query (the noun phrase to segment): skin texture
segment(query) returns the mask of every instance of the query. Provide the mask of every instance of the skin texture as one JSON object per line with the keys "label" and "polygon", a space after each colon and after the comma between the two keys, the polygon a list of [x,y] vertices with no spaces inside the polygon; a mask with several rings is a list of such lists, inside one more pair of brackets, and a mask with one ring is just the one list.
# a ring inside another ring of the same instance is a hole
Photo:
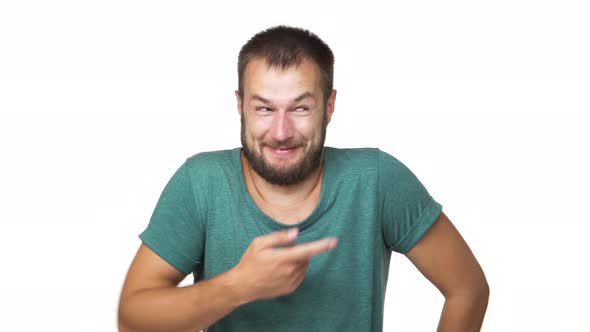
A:
{"label": "skin texture", "polygon": [[[330,121],[335,108],[336,90],[332,91],[325,105],[319,69],[315,63],[303,59],[299,65],[284,70],[277,68],[269,68],[263,58],[254,58],[248,65],[244,74],[244,100],[240,96],[239,91],[235,91],[238,112],[242,121],[241,135],[243,147],[243,163],[244,175],[248,189],[255,202],[263,211],[277,220],[286,224],[293,224],[305,218],[313,209],[317,202],[321,188],[323,149],[327,126]],[[270,148],[279,146],[296,147],[291,155],[284,156],[275,154]]]}
{"label": "skin texture", "polygon": [[[272,211],[277,215],[294,215],[315,206],[321,186],[322,158],[317,155],[324,142],[326,128],[334,111],[336,91],[332,91],[324,106],[319,71],[315,64],[304,60],[297,66],[283,70],[267,67],[262,59],[255,59],[247,66],[244,78],[244,100],[236,90],[238,112],[242,120],[242,142],[247,153],[242,155],[242,165],[249,192],[264,211]],[[141,244],[128,272],[121,294],[119,306],[119,331],[196,331],[206,328],[241,305],[260,298],[270,298],[291,293],[301,284],[311,257],[334,248],[337,240],[329,238],[292,246],[280,247],[293,242],[297,235],[282,231],[257,237],[251,243],[235,267],[214,277],[186,287],[176,287],[186,274],[175,269],[145,245]],[[437,331],[479,331],[488,303],[489,289],[484,273],[467,244],[443,212],[433,226],[406,255],[419,271],[439,289],[446,299]],[[291,154],[276,153],[271,149],[279,146],[296,148]],[[304,93],[310,93],[306,99],[295,100]],[[263,170],[270,172],[271,176],[261,174]]]}
{"label": "skin texture", "polygon": [[177,270],[161,258],[146,245],[141,245],[129,269],[120,298],[118,316],[118,327],[121,332],[136,331],[148,332],[155,331],[199,331],[211,325],[241,305],[262,298],[270,298],[291,293],[301,284],[311,257],[332,249],[337,245],[337,239],[328,238],[282,248],[275,247],[291,244],[298,235],[294,228],[291,234],[287,231],[274,232],[254,239],[236,266],[225,272],[192,285],[183,287],[176,287],[187,274]]}
{"label": "skin texture", "polygon": [[[120,331],[196,331],[206,328],[241,305],[260,298],[270,298],[291,293],[301,284],[311,257],[334,248],[338,241],[332,237],[286,247],[279,246],[291,244],[297,237],[296,231],[289,236],[287,231],[275,232],[255,238],[244,253],[239,263],[231,269],[214,277],[186,287],[175,287],[186,277],[186,273],[177,270],[145,245],[141,244],[128,272],[120,297],[118,319]],[[323,146],[322,131],[330,120],[336,94],[333,90],[326,108],[314,102],[322,98],[319,82],[319,72],[314,64],[304,62],[298,67],[280,71],[259,66],[257,71],[249,71],[247,67],[245,90],[265,93],[274,108],[269,116],[254,116],[257,110],[246,107],[243,115],[245,140],[257,156],[280,176],[303,172],[296,170],[305,168],[306,156],[314,156],[319,146]],[[321,175],[320,166],[307,171],[307,175],[289,185],[268,182],[249,167],[249,163],[245,161],[244,176],[253,184],[257,181],[256,197],[264,198],[269,206],[275,200],[280,201],[279,210],[284,212],[286,208],[297,210],[307,205],[312,193],[318,191]],[[296,152],[287,157],[274,155],[265,149],[277,143],[297,145]],[[302,91],[312,93],[304,102],[310,110],[294,110],[294,100]],[[262,82],[261,86],[267,89],[254,90],[249,82]],[[241,114],[242,107],[239,99],[238,108]],[[252,75],[261,80],[251,79]]]}
{"label": "skin texture", "polygon": [[483,271],[469,247],[447,216],[443,212],[432,226],[411,250],[406,253],[406,257],[413,263],[422,274],[438,288],[445,298],[445,302],[437,331],[479,331],[481,327],[487,307],[489,295],[489,287]]}
{"label": "skin texture", "polygon": [[[242,123],[241,136],[244,154],[255,172],[270,183],[281,185],[291,185],[302,181],[319,168],[328,120],[322,101],[323,94],[319,86],[319,67],[308,61],[304,61],[296,67],[289,70],[269,69],[263,58],[256,58],[246,67],[244,85],[244,103],[240,98],[240,94],[236,91]],[[294,153],[287,156],[276,155],[270,148],[294,148]]]}

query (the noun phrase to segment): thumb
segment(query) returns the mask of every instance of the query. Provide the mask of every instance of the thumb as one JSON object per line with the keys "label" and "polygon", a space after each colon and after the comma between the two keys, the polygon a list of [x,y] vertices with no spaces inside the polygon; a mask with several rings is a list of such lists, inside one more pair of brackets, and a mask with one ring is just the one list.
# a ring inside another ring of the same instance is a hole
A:
{"label": "thumb", "polygon": [[298,234],[298,230],[296,227],[281,231],[273,232],[269,234],[258,237],[258,241],[261,248],[275,247],[288,244],[295,240]]}

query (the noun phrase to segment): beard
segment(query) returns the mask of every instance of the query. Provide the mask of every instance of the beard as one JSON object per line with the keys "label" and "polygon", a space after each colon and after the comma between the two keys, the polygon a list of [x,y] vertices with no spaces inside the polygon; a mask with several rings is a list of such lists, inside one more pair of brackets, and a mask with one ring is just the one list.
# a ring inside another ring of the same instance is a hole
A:
{"label": "beard", "polygon": [[[251,168],[260,176],[270,183],[283,186],[296,184],[301,182],[306,179],[309,175],[319,167],[323,156],[323,149],[325,140],[327,124],[327,114],[325,111],[322,122],[319,143],[311,145],[309,151],[306,152],[301,159],[293,165],[284,168],[274,167],[265,160],[263,155],[255,150],[253,146],[249,146],[246,137],[246,132],[244,116],[242,111],[241,116],[241,141],[244,154],[249,163]],[[264,144],[273,147],[304,147],[300,141],[298,142],[292,140],[282,141],[273,140],[272,142]]]}

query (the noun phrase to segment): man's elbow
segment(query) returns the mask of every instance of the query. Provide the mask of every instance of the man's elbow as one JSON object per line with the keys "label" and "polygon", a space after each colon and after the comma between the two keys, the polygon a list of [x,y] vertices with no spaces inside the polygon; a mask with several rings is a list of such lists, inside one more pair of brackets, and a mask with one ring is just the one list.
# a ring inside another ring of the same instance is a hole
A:
{"label": "man's elbow", "polygon": [[486,296],[484,297],[489,298],[490,292],[490,288],[488,283],[486,279],[485,278],[482,287],[482,293]]}
{"label": "man's elbow", "polygon": [[490,288],[488,282],[484,278],[484,281],[477,286],[473,291],[473,293],[474,301],[484,308],[487,308],[487,306],[490,294]]}
{"label": "man's elbow", "polygon": [[118,309],[117,314],[117,319],[118,331],[121,332],[132,332],[135,330],[130,326],[128,318],[127,317],[128,312],[127,303],[126,299],[122,296],[120,300]]}
{"label": "man's elbow", "polygon": [[477,283],[476,282],[473,288],[474,288],[474,293],[480,296],[481,297],[489,298],[490,291],[490,287],[488,282],[487,279],[483,273],[482,274]]}
{"label": "man's elbow", "polygon": [[490,287],[486,279],[484,277],[483,280],[479,282],[472,285],[468,289],[464,291],[462,295],[467,298],[471,299],[473,304],[477,304],[484,307],[487,307],[488,302],[490,294]]}
{"label": "man's elbow", "polygon": [[120,332],[131,332],[131,331],[127,326],[121,316],[121,308],[119,308],[117,316],[117,320],[118,330]]}
{"label": "man's elbow", "polygon": [[462,299],[462,301],[466,301],[478,303],[487,305],[488,300],[490,295],[490,287],[485,277],[484,277],[474,282],[466,283],[459,289],[448,290],[447,292],[443,292],[443,296],[447,299]]}

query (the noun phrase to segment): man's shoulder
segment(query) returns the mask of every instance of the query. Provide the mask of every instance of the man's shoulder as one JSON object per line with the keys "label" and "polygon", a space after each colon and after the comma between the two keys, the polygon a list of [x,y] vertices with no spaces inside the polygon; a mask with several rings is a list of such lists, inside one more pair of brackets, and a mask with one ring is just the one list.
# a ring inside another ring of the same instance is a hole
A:
{"label": "man's shoulder", "polygon": [[358,170],[361,169],[365,170],[374,169],[396,169],[400,167],[405,167],[402,162],[391,154],[379,148],[375,147],[349,148],[342,148],[326,147],[328,157],[335,163],[332,164],[339,168],[350,169],[350,168]]}
{"label": "man's shoulder", "polygon": [[376,162],[379,158],[383,158],[383,154],[390,156],[390,155],[376,147],[345,148],[325,147],[327,151],[331,158],[335,160],[342,161],[374,162]]}
{"label": "man's shoulder", "polygon": [[361,157],[367,155],[375,154],[378,148],[374,147],[368,147],[346,148],[338,148],[329,146],[325,146],[325,149],[330,153],[335,156],[356,157]]}

